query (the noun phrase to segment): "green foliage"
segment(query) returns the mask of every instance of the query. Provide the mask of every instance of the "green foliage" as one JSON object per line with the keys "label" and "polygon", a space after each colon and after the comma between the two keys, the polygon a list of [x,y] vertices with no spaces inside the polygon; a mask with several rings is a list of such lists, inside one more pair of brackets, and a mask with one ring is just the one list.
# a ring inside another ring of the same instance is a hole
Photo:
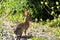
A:
{"label": "green foliage", "polygon": [[44,25],[47,25],[51,27],[60,27],[60,18],[55,18],[57,19],[54,19],[50,21],[46,21],[46,24]]}
{"label": "green foliage", "polygon": [[8,19],[14,22],[22,21],[23,19],[23,15],[21,14],[17,14],[13,15],[10,15],[6,18],[4,19],[7,19],[8,21]]}
{"label": "green foliage", "polygon": [[58,27],[56,27],[53,31],[53,32],[56,37],[60,36],[60,28]]}
{"label": "green foliage", "polygon": [[[1,33],[2,29],[2,22],[0,20],[0,31]],[[2,40],[2,34],[0,33],[0,39],[1,40]]]}
{"label": "green foliage", "polygon": [[2,22],[0,20],[0,25],[2,25]]}
{"label": "green foliage", "polygon": [[[40,21],[41,18],[44,22],[45,21],[48,19],[49,20],[53,20],[51,19],[57,18],[58,14],[59,16],[60,10],[60,6],[59,1],[54,0],[56,1],[50,0],[2,0],[4,1],[1,0],[0,3],[0,13],[2,18],[2,15],[5,19],[6,18],[10,16],[13,16],[13,18],[8,18],[8,19],[16,21],[15,22],[19,21],[16,19],[20,19],[20,18],[22,15],[22,19],[23,17],[24,13],[23,15],[24,11],[24,10],[28,9],[30,11],[29,14],[36,22],[35,18],[36,19],[37,17],[37,21]],[[14,17],[16,16],[19,15],[19,17],[18,18]],[[20,14],[21,14],[21,15],[20,15]]]}
{"label": "green foliage", "polygon": [[27,0],[20,0],[22,1],[18,0],[4,0],[6,1],[2,1],[0,4],[0,8],[1,12],[0,10],[1,17],[12,20],[12,21],[16,22],[20,19],[23,18],[23,12],[26,8],[27,10]]}
{"label": "green foliage", "polygon": [[32,40],[49,40],[47,38],[43,37],[33,37]]}
{"label": "green foliage", "polygon": [[0,40],[2,40],[2,34],[0,32]]}
{"label": "green foliage", "polygon": [[34,0],[29,0],[29,7],[33,10],[32,14],[33,13],[32,17],[33,19],[37,18],[39,22],[40,19],[45,20],[50,19],[51,20],[55,18],[57,18],[58,14],[59,16],[60,10],[59,12],[60,8],[59,1],[58,0],[52,1],[54,0],[36,0],[32,1]]}

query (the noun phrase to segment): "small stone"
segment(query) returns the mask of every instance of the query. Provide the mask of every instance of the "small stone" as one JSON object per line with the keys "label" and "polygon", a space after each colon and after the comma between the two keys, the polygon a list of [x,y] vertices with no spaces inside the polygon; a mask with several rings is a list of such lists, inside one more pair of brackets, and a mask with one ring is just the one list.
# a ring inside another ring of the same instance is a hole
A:
{"label": "small stone", "polygon": [[33,40],[31,39],[26,39],[29,40]]}
{"label": "small stone", "polygon": [[22,38],[19,40],[28,40],[26,38]]}

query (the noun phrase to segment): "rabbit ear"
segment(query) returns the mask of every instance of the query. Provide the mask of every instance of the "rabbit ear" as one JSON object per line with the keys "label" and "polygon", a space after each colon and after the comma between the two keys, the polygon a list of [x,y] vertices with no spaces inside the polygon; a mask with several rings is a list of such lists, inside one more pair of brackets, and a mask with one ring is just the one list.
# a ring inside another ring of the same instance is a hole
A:
{"label": "rabbit ear", "polygon": [[24,16],[27,16],[29,11],[30,10],[25,10],[24,12]]}

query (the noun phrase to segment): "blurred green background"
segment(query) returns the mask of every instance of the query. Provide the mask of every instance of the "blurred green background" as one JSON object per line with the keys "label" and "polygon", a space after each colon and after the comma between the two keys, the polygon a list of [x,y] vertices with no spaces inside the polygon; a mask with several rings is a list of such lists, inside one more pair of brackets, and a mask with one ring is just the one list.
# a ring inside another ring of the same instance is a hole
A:
{"label": "blurred green background", "polygon": [[[35,22],[44,22],[42,23],[43,25],[48,23],[49,25],[53,26],[60,26],[60,1],[58,0],[0,0],[0,17],[2,17],[6,19],[6,20],[10,20],[16,22],[22,21],[24,17],[24,12],[25,10],[29,10],[29,14],[30,16],[34,21]],[[52,24],[53,24],[54,25],[52,25]],[[55,25],[55,24],[56,24],[57,25]]]}

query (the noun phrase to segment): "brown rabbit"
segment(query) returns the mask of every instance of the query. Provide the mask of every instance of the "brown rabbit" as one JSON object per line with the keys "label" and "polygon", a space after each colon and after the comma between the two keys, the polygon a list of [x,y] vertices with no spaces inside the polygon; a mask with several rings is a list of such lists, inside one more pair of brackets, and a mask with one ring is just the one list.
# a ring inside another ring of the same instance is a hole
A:
{"label": "brown rabbit", "polygon": [[17,38],[18,36],[21,37],[23,32],[26,34],[26,32],[29,27],[29,22],[31,19],[32,18],[28,16],[28,12],[27,9],[24,13],[25,19],[24,17],[24,22],[23,23],[19,23],[13,28],[14,32],[16,35]]}

